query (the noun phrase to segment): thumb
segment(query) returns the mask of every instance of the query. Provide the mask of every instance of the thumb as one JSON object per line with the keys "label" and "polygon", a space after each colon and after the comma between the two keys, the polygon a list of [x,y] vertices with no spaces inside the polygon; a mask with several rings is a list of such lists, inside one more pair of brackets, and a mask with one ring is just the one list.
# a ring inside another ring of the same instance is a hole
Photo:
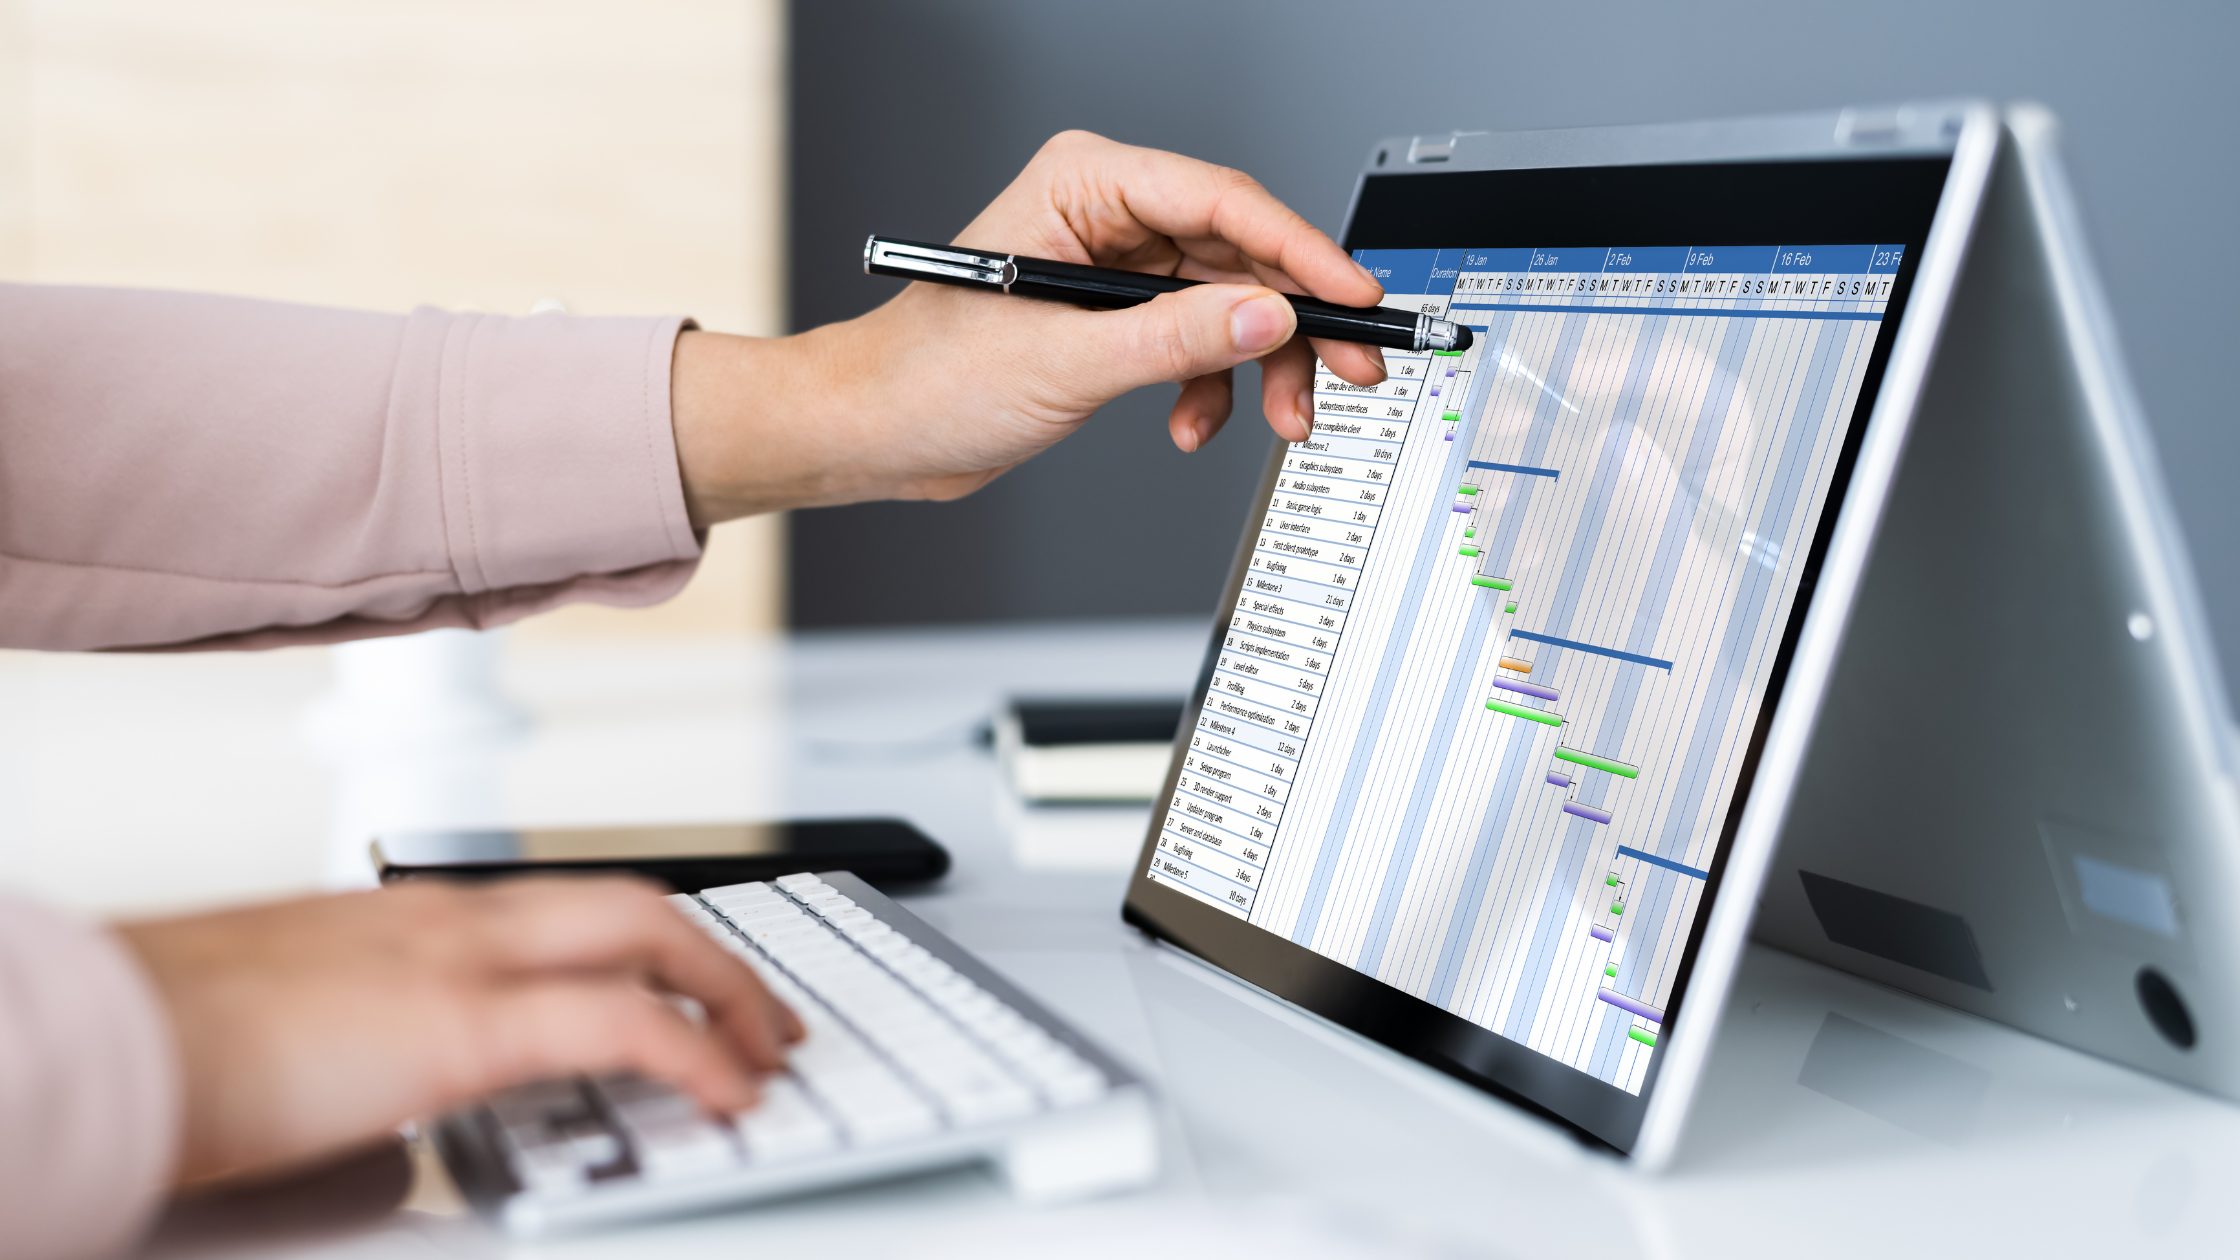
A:
{"label": "thumb", "polygon": [[1293,336],[1297,318],[1289,303],[1273,290],[1253,285],[1208,284],[1165,294],[1142,306],[1107,312],[1080,312],[1071,344],[1077,356],[1069,374],[1098,404],[1140,387],[1161,382],[1177,382],[1216,373],[1276,350]]}

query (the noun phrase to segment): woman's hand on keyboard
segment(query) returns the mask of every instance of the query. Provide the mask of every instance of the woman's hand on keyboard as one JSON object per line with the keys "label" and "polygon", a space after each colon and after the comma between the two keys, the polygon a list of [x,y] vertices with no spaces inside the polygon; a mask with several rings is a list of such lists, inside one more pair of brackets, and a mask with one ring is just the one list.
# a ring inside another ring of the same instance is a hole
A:
{"label": "woman's hand on keyboard", "polygon": [[[120,927],[168,1008],[181,1062],[184,1120],[175,1179],[182,1183],[297,1162],[379,1137],[409,1119],[456,1106],[499,1088],[544,1077],[631,1069],[672,1082],[718,1112],[743,1109],[757,1097],[756,1074],[781,1066],[783,1045],[801,1038],[801,1024],[747,969],[673,911],[650,886],[623,879],[534,879],[467,887],[424,883]],[[683,1016],[662,995],[694,998],[708,1014],[704,1029]]]}

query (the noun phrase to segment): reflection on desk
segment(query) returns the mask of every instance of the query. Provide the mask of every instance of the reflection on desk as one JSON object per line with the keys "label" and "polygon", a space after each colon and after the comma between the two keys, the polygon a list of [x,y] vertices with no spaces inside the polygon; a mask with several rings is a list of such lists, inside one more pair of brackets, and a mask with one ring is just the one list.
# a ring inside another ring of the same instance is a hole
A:
{"label": "reflection on desk", "polygon": [[[1067,854],[1064,811],[1024,815],[1000,796],[993,766],[965,734],[1005,693],[1186,687],[1204,639],[1202,625],[1166,623],[818,635],[757,649],[611,644],[511,653],[504,685],[536,723],[506,757],[500,803],[513,823],[891,812],[911,818],[952,849],[956,873],[909,905],[1143,1071],[1163,1093],[1166,1173],[1150,1191],[1056,1211],[1020,1208],[985,1174],[959,1172],[538,1246],[540,1256],[1260,1256],[1884,1256],[1896,1251],[1983,1255],[2221,1254],[2231,1248],[2220,1196],[2240,1175],[2240,1110],[2042,1041],[1765,949],[1750,956],[1673,1175],[1651,1179],[1461,1085],[1253,994],[1164,948],[1148,947],[1118,922],[1117,819],[1081,813],[1082,852]],[[186,872],[191,899],[244,895],[317,878],[330,819],[325,773],[295,735],[298,711],[324,683],[315,655],[0,663],[0,766],[37,743],[38,767],[100,767],[19,780],[0,877],[82,905],[113,904],[117,852],[142,863],[130,901],[154,903],[167,873]],[[407,1181],[394,1151],[289,1186],[184,1206],[154,1245],[156,1255],[505,1255],[506,1243],[470,1216],[386,1208]],[[159,821],[191,812],[203,844],[243,835],[259,863],[212,862],[169,848]],[[165,785],[162,793],[93,793],[95,779]]]}

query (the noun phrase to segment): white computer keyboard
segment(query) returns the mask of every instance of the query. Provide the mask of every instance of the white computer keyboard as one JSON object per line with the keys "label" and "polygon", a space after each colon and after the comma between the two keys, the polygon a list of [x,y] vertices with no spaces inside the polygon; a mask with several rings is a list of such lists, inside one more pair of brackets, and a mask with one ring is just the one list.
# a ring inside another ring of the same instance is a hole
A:
{"label": "white computer keyboard", "polygon": [[712,889],[671,901],[748,965],[803,1018],[808,1034],[789,1054],[788,1071],[766,1079],[761,1103],[736,1117],[715,1116],[668,1086],[636,1076],[542,1082],[507,1091],[444,1119],[434,1131],[445,1161],[467,1195],[514,1233],[527,1235],[769,1197],[961,1162],[989,1160],[1022,1196],[1045,1200],[1098,1193],[1144,1183],[1156,1173],[1156,1139],[1146,1088],[1130,1073],[957,946],[850,874],[836,872]]}

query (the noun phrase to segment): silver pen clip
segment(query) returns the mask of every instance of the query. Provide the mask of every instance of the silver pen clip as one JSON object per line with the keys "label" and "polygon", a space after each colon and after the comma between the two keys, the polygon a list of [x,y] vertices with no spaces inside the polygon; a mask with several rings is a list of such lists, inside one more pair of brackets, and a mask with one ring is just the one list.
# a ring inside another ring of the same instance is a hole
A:
{"label": "silver pen clip", "polygon": [[866,241],[864,261],[866,274],[905,274],[976,282],[1007,290],[1017,278],[1018,268],[1012,257],[985,254],[966,250],[890,240],[872,236]]}

